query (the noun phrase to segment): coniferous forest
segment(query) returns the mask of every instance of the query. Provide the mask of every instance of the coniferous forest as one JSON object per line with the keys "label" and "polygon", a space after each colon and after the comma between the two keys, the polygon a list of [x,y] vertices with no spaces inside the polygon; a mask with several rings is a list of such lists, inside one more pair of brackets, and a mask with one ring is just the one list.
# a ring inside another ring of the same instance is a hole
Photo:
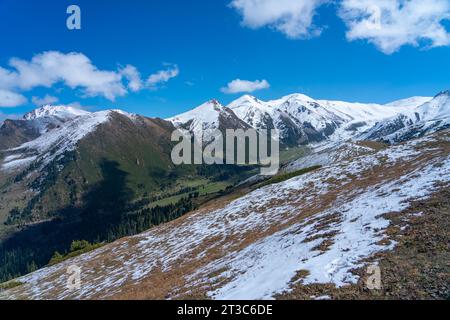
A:
{"label": "coniferous forest", "polygon": [[48,264],[55,252],[66,253],[70,251],[71,244],[77,240],[83,240],[94,243],[110,242],[122,237],[136,234],[163,223],[173,220],[194,209],[194,200],[199,194],[194,192],[174,203],[163,206],[157,206],[150,208],[142,208],[142,203],[132,204],[132,192],[126,185],[126,173],[120,170],[115,162],[105,161],[101,164],[104,180],[85,195],[84,204],[81,208],[73,207],[65,208],[57,213],[57,218],[41,223],[23,228],[0,245],[0,282],[2,282],[33,271]]}

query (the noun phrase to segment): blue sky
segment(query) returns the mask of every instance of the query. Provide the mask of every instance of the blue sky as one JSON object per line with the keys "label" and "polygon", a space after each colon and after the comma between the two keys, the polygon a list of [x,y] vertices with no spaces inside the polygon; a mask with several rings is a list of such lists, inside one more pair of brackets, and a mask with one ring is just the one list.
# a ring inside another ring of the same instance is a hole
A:
{"label": "blue sky", "polygon": [[[222,89],[233,80],[266,81],[266,85],[250,93],[262,99],[272,99],[296,92],[303,93],[318,99],[336,99],[350,101],[385,103],[397,99],[417,95],[432,96],[442,90],[450,88],[450,52],[448,31],[450,26],[442,17],[448,17],[450,5],[447,0],[427,0],[436,12],[428,15],[410,5],[416,15],[401,12],[402,8],[380,8],[381,17],[392,9],[399,21],[382,21],[380,29],[363,31],[356,23],[368,15],[350,7],[351,2],[343,0],[323,4],[324,0],[284,0],[284,8],[276,8],[274,0],[261,0],[268,2],[266,8],[254,8],[244,0],[194,0],[190,1],[168,0],[113,0],[57,0],[0,0],[0,67],[11,76],[12,81],[0,79],[0,90],[25,98],[7,107],[0,107],[0,117],[21,114],[35,107],[33,102],[52,101],[59,103],[80,105],[90,109],[119,108],[149,116],[168,117],[187,110],[213,97],[226,104],[258,85],[254,83],[244,87],[241,92],[232,94]],[[51,61],[53,56],[42,58],[49,51],[53,51],[65,66],[69,52],[89,60],[83,61],[92,74],[86,79],[73,79],[72,75],[49,75],[43,61]],[[66,26],[66,9],[71,3],[81,7],[81,30],[68,30]],[[17,64],[31,67],[39,66],[37,73],[49,78],[47,82],[41,79],[31,82],[26,73],[21,74],[19,85]],[[132,90],[122,70],[130,64],[140,73],[140,84]],[[109,81],[105,85],[116,87],[106,89],[93,78],[107,76],[101,72],[121,78]],[[394,29],[398,31],[398,38],[392,39],[385,35]],[[416,20],[404,22],[401,15],[418,16]],[[363,0],[371,11],[375,0]],[[420,24],[420,28],[411,36],[411,26]],[[31,62],[35,55],[41,55],[40,62]],[[11,63],[15,59],[21,63]],[[391,0],[400,3],[404,0]]]}

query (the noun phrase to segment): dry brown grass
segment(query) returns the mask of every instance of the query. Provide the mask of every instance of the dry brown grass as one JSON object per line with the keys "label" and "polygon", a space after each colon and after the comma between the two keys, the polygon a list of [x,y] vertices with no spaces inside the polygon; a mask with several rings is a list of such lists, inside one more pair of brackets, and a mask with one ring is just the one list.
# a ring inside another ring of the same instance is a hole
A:
{"label": "dry brown grass", "polygon": [[[226,283],[229,279],[217,278],[213,282],[209,279],[217,277],[225,270],[211,270],[192,279],[186,278],[210,263],[222,258],[228,253],[242,250],[257,241],[294,225],[304,223],[309,219],[308,223],[318,223],[317,230],[325,230],[331,225],[340,222],[340,212],[314,219],[314,215],[333,208],[337,201],[350,201],[366,190],[382,182],[394,181],[439,158],[450,155],[450,147],[446,140],[432,145],[437,148],[431,153],[424,153],[415,159],[398,163],[383,163],[360,173],[360,177],[349,175],[350,181],[331,179],[327,181],[331,186],[328,193],[315,194],[314,202],[304,202],[303,195],[311,195],[310,185],[300,190],[292,190],[285,199],[276,199],[265,208],[243,210],[238,214],[245,216],[251,213],[264,212],[269,209],[285,205],[287,200],[294,207],[293,211],[285,212],[282,217],[265,228],[254,229],[244,233],[230,234],[225,238],[219,236],[210,238],[202,242],[188,255],[173,263],[166,269],[159,267],[153,268],[149,274],[139,281],[132,280],[129,275],[117,291],[99,292],[89,298],[96,299],[162,299],[175,298],[206,299],[206,293]],[[363,270],[355,270],[355,274],[361,274],[361,281],[356,285],[337,289],[330,285],[319,285],[303,286],[296,284],[292,292],[277,296],[281,299],[307,299],[313,296],[328,294],[335,298],[344,298],[348,299],[386,297],[388,291],[383,295],[379,292],[366,292],[363,286],[364,277]],[[85,262],[83,267],[102,272],[103,267],[121,268],[122,261],[116,259],[119,252],[126,260],[139,255],[137,247],[141,240],[145,240],[145,236],[128,237],[106,246],[102,254]],[[172,230],[188,226],[191,219],[207,218],[211,211],[222,208],[236,198],[236,194],[232,194],[208,203],[199,210],[151,230],[154,235],[163,235]],[[398,261],[407,264],[407,251],[400,254],[396,251],[393,253],[384,253],[373,258],[376,259],[385,257],[383,261]],[[393,224],[398,226],[387,231],[391,239],[402,241],[408,237],[403,234],[398,240],[394,233],[399,232],[401,224],[396,224],[393,217]],[[333,233],[320,236],[325,240],[318,249],[325,251],[331,245]],[[55,287],[47,296],[56,296],[63,288]],[[395,278],[390,282],[389,277],[383,279],[383,283],[395,285]],[[423,209],[434,207],[427,201]],[[414,245],[420,248],[419,240],[415,240]],[[310,240],[316,239],[314,234],[309,234]],[[124,244],[128,244],[125,249],[117,249]],[[382,266],[387,270],[393,263]],[[97,281],[94,277],[85,281]],[[407,243],[403,243],[403,247],[407,249]],[[42,280],[50,282],[50,277]],[[226,224],[226,220],[217,222]],[[301,279],[300,275],[294,282]],[[415,274],[412,270],[410,274]]]}
{"label": "dry brown grass", "polygon": [[[450,190],[448,185],[437,192],[429,200],[416,201],[406,210],[400,213],[386,215],[390,220],[392,224],[387,231],[390,238],[398,242],[396,248],[392,251],[379,253],[370,259],[366,259],[367,263],[378,262],[381,270],[382,290],[368,290],[366,286],[367,275],[364,269],[353,270],[355,274],[360,275],[360,279],[356,285],[350,285],[338,288],[331,284],[318,284],[310,285],[292,284],[292,292],[277,295],[277,299],[302,300],[327,295],[334,299],[450,299],[450,246],[448,241],[450,226]],[[422,216],[410,216],[419,212],[423,212]]]}

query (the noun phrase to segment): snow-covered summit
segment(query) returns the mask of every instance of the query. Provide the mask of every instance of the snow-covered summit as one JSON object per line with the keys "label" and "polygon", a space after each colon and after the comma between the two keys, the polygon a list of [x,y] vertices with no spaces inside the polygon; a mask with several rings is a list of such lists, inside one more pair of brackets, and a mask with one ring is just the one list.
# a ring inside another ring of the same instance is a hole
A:
{"label": "snow-covered summit", "polygon": [[180,123],[184,123],[188,122],[195,119],[197,123],[201,121],[209,123],[217,121],[218,115],[224,107],[216,100],[210,100],[191,110],[185,113],[179,115],[168,120],[173,122]]}
{"label": "snow-covered summit", "polygon": [[72,119],[73,118],[89,114],[90,112],[77,108],[69,106],[63,106],[61,105],[57,106],[49,105],[45,105],[28,113],[24,115],[23,120],[34,120],[42,118],[47,118],[51,117],[58,118],[62,120]]}
{"label": "snow-covered summit", "polygon": [[289,101],[306,102],[316,102],[316,100],[304,94],[300,93],[295,93],[282,97],[281,99],[275,100],[270,101],[271,103],[276,105],[276,102],[281,102],[281,101],[285,102]]}
{"label": "snow-covered summit", "polygon": [[240,120],[237,117],[229,108],[225,107],[216,100],[211,100],[187,112],[166,120],[173,123],[178,128],[186,130],[194,134],[198,137],[203,133],[203,139],[207,141],[213,137],[216,130],[218,130],[227,122],[233,127],[237,125]]}
{"label": "snow-covered summit", "polygon": [[245,95],[233,101],[229,104],[228,103],[227,108],[229,108],[233,110],[247,108],[257,107],[261,108],[265,108],[268,104],[264,102],[253,96],[249,95]]}
{"label": "snow-covered summit", "polygon": [[249,95],[245,95],[233,101],[226,107],[233,111],[236,116],[250,126],[256,129],[264,129],[268,127],[268,123],[273,121],[279,118],[279,113],[277,109],[273,107],[270,103],[260,100],[255,97]]}

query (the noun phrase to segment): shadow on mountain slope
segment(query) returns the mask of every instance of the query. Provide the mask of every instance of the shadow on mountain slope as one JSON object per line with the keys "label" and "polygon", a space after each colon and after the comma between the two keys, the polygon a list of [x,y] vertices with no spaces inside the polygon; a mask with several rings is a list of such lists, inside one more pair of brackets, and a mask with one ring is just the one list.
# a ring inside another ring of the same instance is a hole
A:
{"label": "shadow on mountain slope", "polygon": [[112,241],[126,231],[119,230],[121,223],[128,211],[133,195],[132,191],[126,186],[127,173],[119,169],[117,162],[103,160],[100,166],[102,172],[103,180],[93,187],[85,195],[82,207],[69,206],[58,212],[55,219],[24,228],[2,243],[0,247],[0,281],[6,280],[46,265],[55,251],[65,252],[73,240],[87,240],[91,242]]}

